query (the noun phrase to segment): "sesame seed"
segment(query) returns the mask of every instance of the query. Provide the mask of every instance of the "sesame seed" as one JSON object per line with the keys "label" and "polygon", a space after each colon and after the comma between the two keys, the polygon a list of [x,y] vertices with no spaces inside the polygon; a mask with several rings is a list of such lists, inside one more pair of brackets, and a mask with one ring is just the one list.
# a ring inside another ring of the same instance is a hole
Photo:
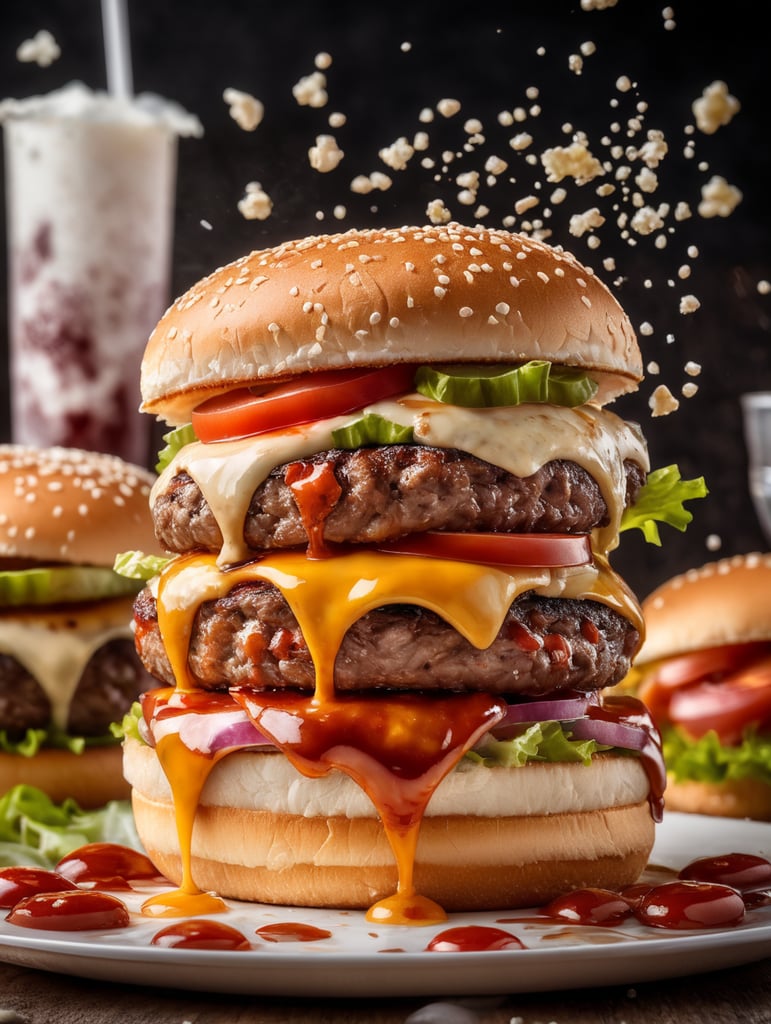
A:
{"label": "sesame seed", "polygon": [[473,316],[473,310],[469,307],[465,306],[460,308],[459,315],[463,318],[467,318]]}
{"label": "sesame seed", "polygon": [[434,294],[437,298],[443,298],[446,294],[446,289],[439,286],[435,286],[433,290]]}

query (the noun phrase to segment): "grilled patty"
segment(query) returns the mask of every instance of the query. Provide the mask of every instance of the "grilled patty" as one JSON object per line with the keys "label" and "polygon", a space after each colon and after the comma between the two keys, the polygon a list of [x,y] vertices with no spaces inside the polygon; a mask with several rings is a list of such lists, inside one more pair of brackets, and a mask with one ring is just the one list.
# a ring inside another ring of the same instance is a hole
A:
{"label": "grilled patty", "polygon": [[[350,450],[333,450],[320,453],[305,461],[309,466],[329,465],[340,492],[323,522],[323,540],[335,543],[377,543],[425,530],[508,532],[587,533],[607,523],[608,511],[597,482],[576,462],[553,460],[525,479],[458,450],[403,444]],[[219,551],[223,541],[220,529],[196,482],[183,471],[172,478],[166,491],[156,497],[153,512],[156,534],[166,550],[181,553],[194,549]],[[245,543],[253,551],[306,545],[308,534],[290,486],[285,479],[292,463],[275,468],[252,496],[244,527]],[[645,480],[645,471],[636,463],[627,463],[626,505],[632,504]]]}
{"label": "grilled patty", "polygon": [[[140,693],[159,684],[143,669],[131,639],[113,639],[94,652],[85,668],[71,700],[66,727],[69,734],[88,737],[101,737],[108,734],[110,723],[119,722]],[[11,741],[21,739],[28,729],[46,729],[51,721],[51,703],[39,682],[12,656],[0,653],[0,729]]]}
{"label": "grilled patty", "polygon": [[[344,638],[335,665],[335,687],[342,692],[404,689],[428,691],[469,691],[536,696],[567,689],[588,692],[617,683],[628,671],[640,638],[631,623],[611,609],[594,601],[545,598],[527,592],[515,600],[496,639],[488,649],[478,650],[436,614],[416,606],[390,605],[370,612],[354,623]],[[198,687],[214,691],[242,685],[264,689],[313,690],[315,678],[311,658],[294,615],[278,590],[262,580],[238,585],[225,597],[202,604],[196,616],[189,652],[190,669]],[[175,683],[158,628],[155,601],[147,588],[136,598],[137,648],[147,669],[169,686]]]}

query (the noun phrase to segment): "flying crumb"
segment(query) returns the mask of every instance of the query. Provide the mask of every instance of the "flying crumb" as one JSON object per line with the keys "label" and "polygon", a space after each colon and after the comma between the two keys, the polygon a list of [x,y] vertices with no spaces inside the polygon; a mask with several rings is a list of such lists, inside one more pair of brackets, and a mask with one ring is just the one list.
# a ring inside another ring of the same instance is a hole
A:
{"label": "flying crumb", "polygon": [[768,280],[762,279],[757,284],[757,289],[758,293],[764,295],[768,295],[771,291],[771,284]]}
{"label": "flying crumb", "polygon": [[327,52],[322,51],[318,53],[314,59],[314,64],[317,69],[322,70],[328,69],[332,64],[332,56]]}
{"label": "flying crumb", "polygon": [[600,10],[608,9],[616,6],[617,0],[581,0],[581,9],[585,11]]}
{"label": "flying crumb", "polygon": [[692,314],[700,308],[700,302],[694,295],[690,294],[681,297],[679,307],[680,314]]}
{"label": "flying crumb", "polygon": [[436,110],[445,118],[449,118],[458,113],[461,108],[461,104],[459,100],[448,98],[442,98],[437,104]]}
{"label": "flying crumb", "polygon": [[326,89],[327,80],[325,75],[319,70],[310,75],[303,77],[293,87],[292,92],[295,99],[300,106],[306,105],[316,109],[325,106],[328,100]]}
{"label": "flying crumb", "polygon": [[704,89],[701,97],[693,102],[692,107],[697,126],[704,134],[712,134],[717,131],[719,127],[727,125],[741,108],[740,102],[728,92],[728,88],[725,82],[717,80],[713,82]]}
{"label": "flying crumb", "polygon": [[651,395],[648,403],[654,418],[668,415],[675,411],[679,408],[679,400],[674,396],[666,385],[661,384],[657,386]]}
{"label": "flying crumb", "polygon": [[254,131],[262,121],[264,116],[264,106],[262,102],[250,94],[238,90],[234,88],[226,88],[223,93],[223,99],[228,104],[230,116],[244,131]]}
{"label": "flying crumb", "polygon": [[393,170],[405,170],[409,161],[414,154],[415,150],[405,137],[400,137],[389,146],[379,150],[379,155],[383,162]]}
{"label": "flying crumb", "polygon": [[698,213],[705,218],[709,218],[717,216],[726,217],[730,215],[743,198],[742,193],[738,188],[729,184],[723,176],[715,175],[701,188],[702,199],[698,206]]}
{"label": "flying crumb", "polygon": [[273,205],[271,199],[263,189],[259,182],[249,182],[245,188],[245,195],[238,203],[238,210],[246,220],[266,220],[271,214]]}
{"label": "flying crumb", "polygon": [[326,173],[335,169],[344,157],[344,152],[338,146],[334,136],[323,134],[316,137],[316,142],[315,146],[310,147],[308,153],[310,164],[313,168],[321,173]]}
{"label": "flying crumb", "polygon": [[41,67],[48,67],[61,56],[61,50],[53,35],[47,30],[43,29],[37,32],[35,36],[22,42],[18,47],[16,53],[17,60],[24,63],[35,63]]}
{"label": "flying crumb", "polygon": [[596,177],[605,173],[604,169],[600,161],[594,157],[584,144],[576,142],[567,147],[555,147],[546,149],[541,155],[541,162],[547,173],[547,181],[552,182],[560,182],[566,177],[571,177],[580,185],[586,183]]}
{"label": "flying crumb", "polygon": [[451,219],[452,215],[441,199],[434,199],[427,204],[426,214],[432,224],[439,224],[448,223]]}
{"label": "flying crumb", "polygon": [[722,546],[722,538],[716,534],[709,534],[705,541],[706,548],[710,551],[718,551]]}

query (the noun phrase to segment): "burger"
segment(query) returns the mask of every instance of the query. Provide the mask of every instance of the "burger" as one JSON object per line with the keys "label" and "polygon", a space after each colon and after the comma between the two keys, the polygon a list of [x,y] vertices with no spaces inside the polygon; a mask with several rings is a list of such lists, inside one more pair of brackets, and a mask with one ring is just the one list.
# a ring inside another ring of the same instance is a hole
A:
{"label": "burger", "polygon": [[647,628],[646,640],[631,673],[621,686],[636,693],[645,701],[661,729],[667,770],[666,807],[676,811],[771,821],[771,561],[771,553],[753,553],[714,561],[668,580],[647,597],[643,605]]}
{"label": "burger", "polygon": [[656,505],[642,432],[603,407],[641,380],[641,356],[630,321],[608,289],[569,253],[516,234],[453,224],[314,236],[253,253],[212,273],[172,304],[149,339],[141,371],[142,408],[172,426],[151,500],[157,538],[171,557],[134,602],[136,643],[144,665],[164,685],[145,696],[123,746],[137,829],[154,863],[185,892],[210,891],[248,901],[367,909],[372,920],[413,922],[451,911],[531,905],[579,885],[623,885],[637,879],[651,848],[664,780],[657,732],[637,699],[601,695],[625,676],[643,638],[641,606],[607,559],[635,507]]}
{"label": "burger", "polygon": [[65,448],[42,449],[8,444],[0,446],[0,796],[19,784],[34,786],[56,803],[72,797],[82,808],[94,808],[130,794],[123,776],[120,740],[109,729],[128,711],[138,694],[156,684],[140,664],[132,638],[132,606],[137,584],[113,571],[114,557],[126,543],[149,554],[157,549],[147,502],[154,474],[112,456]]}

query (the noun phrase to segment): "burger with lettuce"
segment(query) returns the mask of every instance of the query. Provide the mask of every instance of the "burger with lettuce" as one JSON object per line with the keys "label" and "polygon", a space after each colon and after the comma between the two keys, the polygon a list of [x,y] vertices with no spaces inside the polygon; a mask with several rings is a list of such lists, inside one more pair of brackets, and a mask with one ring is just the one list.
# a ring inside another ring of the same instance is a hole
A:
{"label": "burger with lettuce", "polygon": [[373,921],[421,921],[442,911],[533,905],[576,886],[620,886],[634,881],[647,862],[665,785],[657,732],[638,700],[602,696],[626,675],[644,636],[641,606],[609,562],[622,530],[638,526],[657,541],[657,520],[683,528],[690,517],[681,501],[704,494],[702,481],[683,482],[675,467],[651,472],[641,429],[605,407],[641,381],[641,356],[631,323],[611,293],[586,267],[560,248],[507,232],[452,224],[310,237],[249,254],[198,282],[172,305],[149,340],[142,368],[143,409],[174,427],[150,501],[159,543],[174,556],[161,566],[127,556],[125,571],[149,577],[134,606],[137,649],[147,670],[164,685],[146,695],[127,729],[124,765],[139,833],[154,863],[187,892],[202,889],[241,899],[304,905],[368,908]]}

